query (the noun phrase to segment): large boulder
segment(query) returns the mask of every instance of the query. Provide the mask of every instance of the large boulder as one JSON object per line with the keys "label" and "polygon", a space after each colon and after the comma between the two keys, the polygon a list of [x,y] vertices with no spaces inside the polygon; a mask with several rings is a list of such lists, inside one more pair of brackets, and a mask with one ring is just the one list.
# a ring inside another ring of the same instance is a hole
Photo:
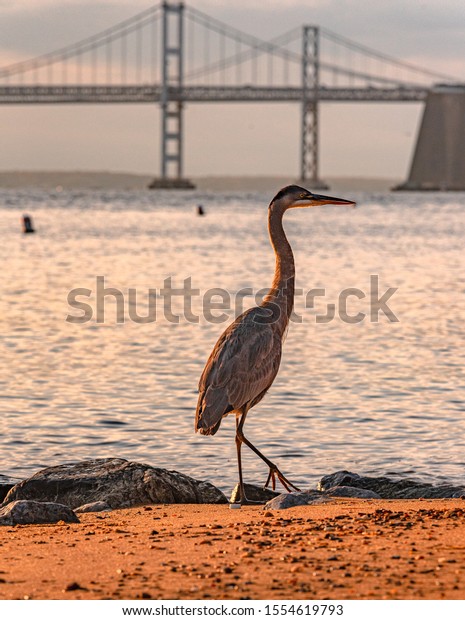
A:
{"label": "large boulder", "polygon": [[116,458],[83,461],[73,464],[65,464],[41,470],[30,478],[18,483],[8,492],[3,505],[16,500],[30,499],[42,502],[57,502],[73,508],[94,502],[105,502],[112,509],[148,504],[196,503],[227,503],[227,499],[223,493],[210,483],[199,481],[181,473]]}
{"label": "large boulder", "polygon": [[65,505],[48,502],[41,502],[29,500],[18,500],[11,502],[0,508],[0,526],[5,525],[10,526],[24,524],[35,524],[56,523],[60,521],[74,523],[79,523],[79,519],[71,509]]}
{"label": "large boulder", "polygon": [[347,471],[343,470],[324,476],[320,481],[318,485],[318,490],[325,492],[332,491],[330,495],[335,495],[335,488],[342,487],[350,487],[375,492],[381,499],[414,499],[425,498],[429,499],[448,498],[457,498],[465,495],[465,487],[444,484],[435,486],[429,483],[425,483],[406,478],[400,480],[396,480],[386,477],[375,477],[363,476]]}

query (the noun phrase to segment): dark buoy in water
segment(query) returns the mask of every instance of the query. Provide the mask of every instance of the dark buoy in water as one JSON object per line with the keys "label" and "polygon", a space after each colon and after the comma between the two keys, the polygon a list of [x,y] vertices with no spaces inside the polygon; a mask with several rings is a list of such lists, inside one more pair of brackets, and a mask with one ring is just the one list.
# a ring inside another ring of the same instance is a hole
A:
{"label": "dark buoy in water", "polygon": [[197,208],[197,213],[199,216],[203,216],[205,213],[204,209],[202,205],[198,205]]}
{"label": "dark buoy in water", "polygon": [[23,233],[34,233],[35,231],[32,224],[32,220],[30,216],[28,215],[23,215],[22,219]]}

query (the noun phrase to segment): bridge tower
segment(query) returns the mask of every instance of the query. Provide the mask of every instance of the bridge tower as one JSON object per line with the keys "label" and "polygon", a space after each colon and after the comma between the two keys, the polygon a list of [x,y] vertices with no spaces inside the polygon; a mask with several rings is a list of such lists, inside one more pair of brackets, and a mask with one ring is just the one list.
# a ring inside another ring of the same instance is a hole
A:
{"label": "bridge tower", "polygon": [[183,2],[171,3],[164,1],[162,5],[162,84],[161,107],[162,126],[161,149],[161,175],[150,183],[149,189],[192,189],[196,187],[187,179],[183,178],[183,101],[173,99],[173,89],[181,90],[183,86],[183,22],[184,6]]}
{"label": "bridge tower", "polygon": [[315,26],[303,26],[302,85],[302,114],[301,137],[301,166],[300,181],[307,184],[316,189],[327,189],[327,185],[319,179],[319,147],[318,136],[319,132],[318,119],[319,87],[319,28]]}

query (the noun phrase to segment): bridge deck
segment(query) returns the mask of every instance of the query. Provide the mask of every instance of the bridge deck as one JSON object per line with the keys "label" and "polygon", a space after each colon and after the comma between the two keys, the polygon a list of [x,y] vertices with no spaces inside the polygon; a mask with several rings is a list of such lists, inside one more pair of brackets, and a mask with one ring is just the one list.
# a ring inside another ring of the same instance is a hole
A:
{"label": "bridge deck", "polygon": [[[30,86],[26,85],[16,86],[0,86],[0,104],[24,104],[105,103],[161,103],[162,87],[157,85],[126,85],[116,86],[94,85]],[[186,86],[182,88],[170,88],[169,97],[170,101],[200,102],[300,102],[302,98],[302,89],[298,87],[260,87],[259,86]],[[374,88],[319,87],[317,98],[320,101],[347,102],[420,102],[426,99],[428,89],[423,87],[398,87],[392,88]]]}

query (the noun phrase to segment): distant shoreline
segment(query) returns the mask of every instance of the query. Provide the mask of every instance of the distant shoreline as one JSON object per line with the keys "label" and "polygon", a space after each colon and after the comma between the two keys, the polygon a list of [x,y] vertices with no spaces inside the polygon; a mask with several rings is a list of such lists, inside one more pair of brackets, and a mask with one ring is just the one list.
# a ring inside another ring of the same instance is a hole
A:
{"label": "distant shoreline", "polygon": [[[7,189],[33,188],[48,189],[63,189],[128,190],[144,190],[153,179],[155,175],[148,175],[100,171],[5,171],[0,173],[0,188]],[[204,176],[191,178],[199,191],[266,191],[274,192],[278,188],[290,183],[296,182],[296,178],[280,176]],[[327,176],[324,180],[332,190],[367,191],[388,191],[402,181],[400,179],[388,178],[335,177]]]}

